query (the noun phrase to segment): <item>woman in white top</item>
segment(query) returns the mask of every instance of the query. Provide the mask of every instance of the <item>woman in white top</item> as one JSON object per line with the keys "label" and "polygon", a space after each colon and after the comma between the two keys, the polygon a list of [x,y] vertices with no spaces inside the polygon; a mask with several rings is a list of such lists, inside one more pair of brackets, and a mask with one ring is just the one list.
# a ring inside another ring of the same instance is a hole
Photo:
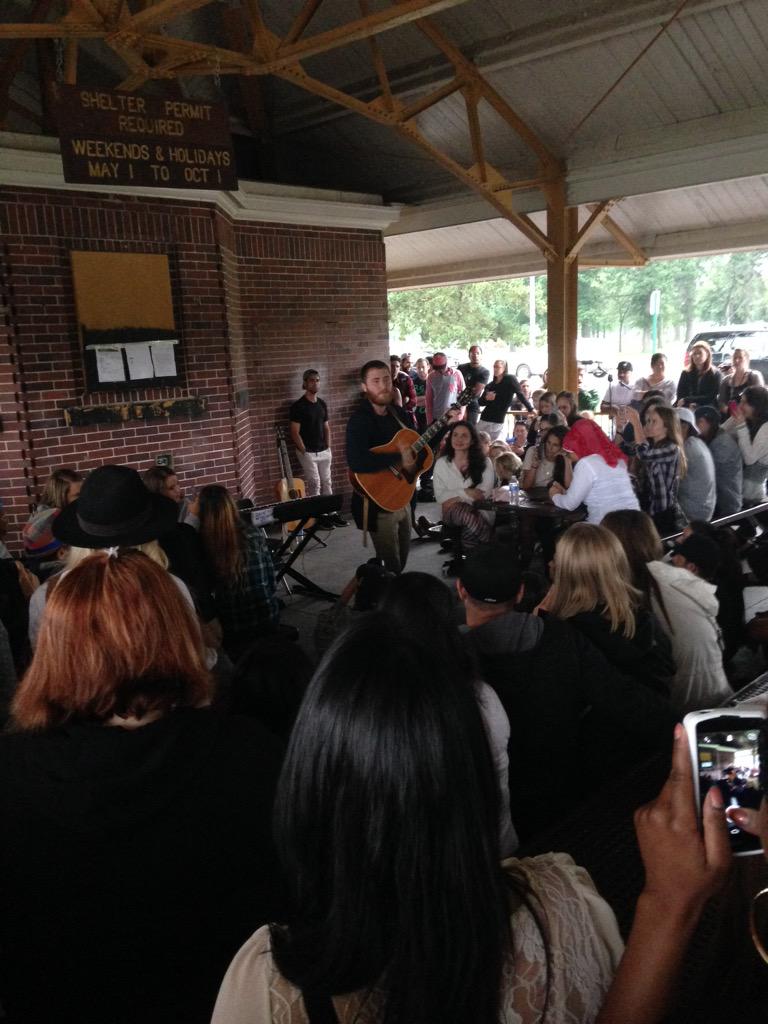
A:
{"label": "woman in white top", "polygon": [[657,391],[661,394],[668,405],[673,405],[676,397],[676,382],[666,377],[666,357],[664,353],[656,352],[651,356],[651,374],[636,381],[634,391],[634,398],[641,401],[648,391]]}
{"label": "woman in white top", "polygon": [[495,476],[492,463],[482,452],[475,427],[467,422],[455,423],[446,436],[443,455],[436,461],[433,474],[434,499],[441,505],[442,520],[445,525],[461,527],[461,546],[466,550],[490,540],[493,512],[475,510],[473,505],[475,501],[489,498],[494,488]]}
{"label": "woman in white top", "polygon": [[628,473],[626,456],[608,438],[594,421],[581,419],[574,424],[565,437],[564,446],[577,461],[573,470],[573,480],[567,488],[556,482],[550,486],[550,495],[554,504],[562,509],[573,510],[585,503],[588,511],[587,522],[599,524],[608,512],[623,509],[639,509],[639,504]]}
{"label": "woman in white top", "polygon": [[765,485],[768,474],[768,388],[757,386],[750,386],[743,392],[738,406],[734,407],[731,416],[723,425],[723,429],[731,433],[738,441],[744,465],[743,478],[743,505],[748,508],[766,501],[766,490]]}

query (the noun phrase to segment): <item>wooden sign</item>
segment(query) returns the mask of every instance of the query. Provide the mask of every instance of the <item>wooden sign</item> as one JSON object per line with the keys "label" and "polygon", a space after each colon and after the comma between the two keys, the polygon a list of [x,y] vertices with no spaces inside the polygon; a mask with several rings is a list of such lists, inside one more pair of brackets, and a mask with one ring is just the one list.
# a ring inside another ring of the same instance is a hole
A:
{"label": "wooden sign", "polygon": [[150,97],[58,83],[58,120],[65,182],[84,184],[106,184],[112,186],[144,186],[191,189],[236,190],[238,185],[227,110],[223,105],[191,100]]}

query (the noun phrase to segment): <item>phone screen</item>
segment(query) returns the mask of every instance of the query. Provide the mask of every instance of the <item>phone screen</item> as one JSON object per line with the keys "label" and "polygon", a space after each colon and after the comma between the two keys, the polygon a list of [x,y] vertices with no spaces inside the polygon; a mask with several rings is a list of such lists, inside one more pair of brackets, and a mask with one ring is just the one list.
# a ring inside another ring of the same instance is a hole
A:
{"label": "phone screen", "polygon": [[739,807],[758,809],[764,795],[759,782],[758,735],[764,720],[760,717],[748,718],[724,715],[698,722],[696,729],[698,760],[700,805],[711,786],[718,786],[722,792],[732,849],[734,853],[760,852],[760,840],[738,828],[728,815],[728,808]]}

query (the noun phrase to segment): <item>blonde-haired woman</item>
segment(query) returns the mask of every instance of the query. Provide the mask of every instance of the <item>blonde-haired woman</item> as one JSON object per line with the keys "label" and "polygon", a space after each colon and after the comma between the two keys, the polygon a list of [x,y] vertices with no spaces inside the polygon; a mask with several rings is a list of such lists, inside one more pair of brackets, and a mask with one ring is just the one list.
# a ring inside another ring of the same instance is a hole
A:
{"label": "blonde-haired woman", "polygon": [[279,609],[276,594],[275,572],[271,554],[261,531],[242,522],[234,501],[225,487],[218,485],[209,485],[202,488],[198,496],[199,508],[199,530],[213,580],[213,591],[217,615],[223,630],[223,647],[235,661],[259,634],[273,630],[278,621]]}
{"label": "blonde-haired woman", "polygon": [[723,378],[718,397],[719,410],[725,417],[733,412],[732,403],[737,405],[747,387],[764,386],[764,380],[762,374],[758,371],[750,370],[750,354],[746,349],[737,348],[732,351],[731,362],[731,372]]}
{"label": "blonde-haired woman", "polygon": [[539,609],[569,622],[602,651],[608,661],[624,674],[665,695],[669,694],[675,667],[670,640],[661,628],[653,613],[644,606],[643,594],[633,584],[629,562],[616,536],[604,527],[588,523],[579,523],[570,527],[558,540],[554,562],[554,582]]}
{"label": "blonde-haired woman", "polygon": [[72,469],[63,467],[53,470],[43,489],[40,502],[23,528],[22,535],[25,552],[28,556],[38,558],[52,557],[61,546],[61,542],[52,534],[52,524],[62,509],[77,499],[82,485],[82,474]]}
{"label": "blonde-haired woman", "polygon": [[686,474],[687,464],[679,419],[674,409],[664,405],[653,405],[647,409],[642,425],[636,411],[627,407],[627,420],[634,427],[636,441],[631,447],[643,471],[641,494],[641,506],[651,517],[661,537],[679,533],[686,526],[678,500],[679,481]]}

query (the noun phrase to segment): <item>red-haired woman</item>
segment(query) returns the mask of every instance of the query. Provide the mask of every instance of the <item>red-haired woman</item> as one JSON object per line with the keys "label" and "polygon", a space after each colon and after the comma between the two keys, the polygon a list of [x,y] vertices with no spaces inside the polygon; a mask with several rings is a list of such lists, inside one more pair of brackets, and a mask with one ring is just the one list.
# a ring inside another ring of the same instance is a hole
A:
{"label": "red-haired woman", "polygon": [[281,750],[256,722],[223,717],[208,707],[212,694],[197,619],[169,574],[141,552],[95,552],[50,585],[36,653],[12,704],[13,733],[0,737],[0,949],[0,1001],[10,1021],[56,1021],[65,1024],[208,1022],[220,978],[233,952],[258,922],[274,919],[276,878],[269,817]]}

